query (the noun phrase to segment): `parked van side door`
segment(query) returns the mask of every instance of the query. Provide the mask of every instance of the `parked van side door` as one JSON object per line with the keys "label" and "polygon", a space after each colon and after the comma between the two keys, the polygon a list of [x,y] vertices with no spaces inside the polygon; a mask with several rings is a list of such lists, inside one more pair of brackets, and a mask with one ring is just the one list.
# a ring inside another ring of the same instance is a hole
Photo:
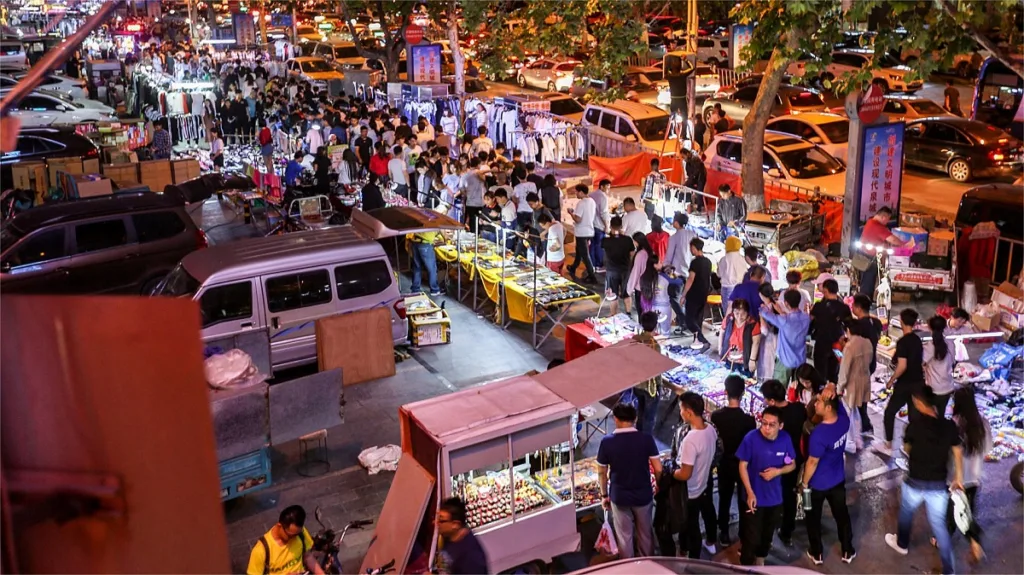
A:
{"label": "parked van side door", "polygon": [[9,293],[61,294],[70,291],[68,283],[70,271],[70,253],[66,226],[55,226],[38,230],[23,238],[5,255],[0,265],[3,276],[2,290]]}
{"label": "parked van side door", "polygon": [[338,308],[340,313],[385,306],[390,309],[393,340],[397,342],[406,340],[407,334],[407,323],[395,304],[402,297],[386,259],[382,258],[340,265],[333,268],[334,278],[338,300]]}
{"label": "parked van side door", "polygon": [[223,284],[201,287],[195,298],[199,305],[201,317],[202,338],[204,342],[233,336],[246,331],[260,328],[263,324],[258,316],[259,310],[253,303],[259,300],[259,287],[251,279]]}
{"label": "parked van side door", "polygon": [[330,274],[327,268],[317,267],[275,275],[262,277],[265,312],[270,332],[272,365],[276,368],[293,366],[316,359],[315,323],[317,319],[336,314]]}

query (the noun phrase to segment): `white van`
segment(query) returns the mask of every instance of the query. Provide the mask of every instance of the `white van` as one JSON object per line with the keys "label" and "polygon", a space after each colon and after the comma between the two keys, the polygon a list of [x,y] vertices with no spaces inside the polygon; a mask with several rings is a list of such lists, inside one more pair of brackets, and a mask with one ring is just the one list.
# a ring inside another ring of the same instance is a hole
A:
{"label": "white van", "polygon": [[277,370],[317,362],[315,326],[317,319],[350,312],[385,307],[390,311],[393,340],[396,345],[408,341],[404,299],[384,248],[375,240],[417,232],[461,228],[455,220],[428,210],[408,207],[374,210],[373,217],[359,210],[353,211],[353,225],[231,242],[191,253],[157,286],[152,295],[190,297],[199,304],[203,342],[219,340],[251,331],[267,329],[270,337],[272,369]]}
{"label": "white van", "polygon": [[666,155],[675,155],[677,145],[674,134],[666,142],[665,137],[670,125],[670,117],[669,113],[657,107],[625,100],[618,100],[611,103],[589,103],[584,111],[582,124],[589,129],[591,153],[598,156],[615,157],[646,151],[660,154],[663,148]]}

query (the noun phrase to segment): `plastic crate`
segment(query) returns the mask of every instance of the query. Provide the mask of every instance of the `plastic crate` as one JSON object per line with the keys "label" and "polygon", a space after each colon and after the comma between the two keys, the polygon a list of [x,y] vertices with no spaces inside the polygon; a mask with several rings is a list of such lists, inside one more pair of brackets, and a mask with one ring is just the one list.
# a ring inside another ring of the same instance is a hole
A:
{"label": "plastic crate", "polygon": [[262,448],[257,451],[219,462],[219,472],[221,484],[221,500],[227,500],[264,489],[272,484],[270,461],[267,448]]}

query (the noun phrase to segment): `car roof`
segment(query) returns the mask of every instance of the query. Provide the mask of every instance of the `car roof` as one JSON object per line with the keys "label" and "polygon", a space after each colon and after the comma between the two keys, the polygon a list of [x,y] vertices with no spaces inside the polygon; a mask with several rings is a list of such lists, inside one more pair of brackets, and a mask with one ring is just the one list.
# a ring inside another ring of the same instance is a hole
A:
{"label": "car roof", "polygon": [[818,90],[814,90],[803,86],[797,86],[786,84],[780,84],[778,91],[780,93],[802,93],[809,92],[819,94]]}
{"label": "car roof", "polygon": [[350,226],[342,226],[327,229],[298,232],[268,237],[245,239],[214,246],[188,254],[181,262],[185,270],[200,283],[228,281],[251,278],[270,273],[277,273],[296,268],[341,263],[340,252],[345,251],[344,261],[377,258],[384,254],[383,248],[377,242],[367,239]]}
{"label": "car roof", "polygon": [[122,214],[138,211],[183,206],[184,202],[178,197],[149,192],[141,193],[117,194],[57,203],[36,207],[21,213],[14,217],[8,225],[14,228],[18,233],[26,234],[45,226],[58,223],[75,221],[104,216]]}
{"label": "car roof", "polygon": [[636,120],[640,120],[666,116],[669,114],[661,109],[656,107],[636,102],[621,99],[610,103],[598,104],[591,104],[592,107],[603,107],[624,113]]}
{"label": "car roof", "polygon": [[1008,183],[992,183],[974,187],[969,189],[964,193],[963,197],[984,200],[1013,205],[1020,205],[1024,204],[1024,196],[1021,192],[1020,186]]}
{"label": "car roof", "polygon": [[[800,149],[813,147],[813,144],[793,135],[787,133],[771,130],[765,130],[764,143],[767,146],[777,151],[787,151],[793,149]],[[738,129],[724,132],[720,136],[724,139],[741,142],[743,141],[742,131]]]}
{"label": "car roof", "polygon": [[921,118],[908,122],[908,124],[913,124],[925,122],[949,124],[948,125],[965,128],[966,127],[985,126],[989,125],[982,122],[978,121],[956,116],[930,116],[932,117]]}
{"label": "car roof", "polygon": [[803,121],[807,123],[816,125],[841,121],[850,121],[847,117],[838,114],[817,112],[807,112],[794,115],[788,115],[776,117],[769,120],[769,124],[785,119],[790,120]]}
{"label": "car roof", "polygon": [[326,41],[319,41],[319,43],[330,44],[333,46],[356,47],[354,42],[333,37],[329,37]]}
{"label": "car roof", "polygon": [[845,48],[841,49],[835,50],[834,49],[833,54],[841,53],[842,54],[853,54],[868,57],[866,58],[871,58],[874,53],[872,49],[866,48]]}

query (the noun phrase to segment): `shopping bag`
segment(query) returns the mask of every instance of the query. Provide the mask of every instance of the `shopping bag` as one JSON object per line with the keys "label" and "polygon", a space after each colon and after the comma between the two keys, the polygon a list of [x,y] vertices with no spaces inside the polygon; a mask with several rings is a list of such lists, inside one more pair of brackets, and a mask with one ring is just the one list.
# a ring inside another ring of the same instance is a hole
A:
{"label": "shopping bag", "polygon": [[613,556],[618,555],[619,552],[612,528],[607,518],[606,518],[599,533],[594,549],[603,555]]}
{"label": "shopping bag", "polygon": [[972,515],[968,499],[966,494],[963,490],[957,489],[951,490],[951,499],[953,507],[953,515],[955,523],[960,532],[966,535],[969,530],[972,522]]}
{"label": "shopping bag", "polygon": [[969,356],[968,351],[964,343],[961,339],[955,339],[954,342],[954,360],[957,362],[962,362],[969,361],[970,357]]}

